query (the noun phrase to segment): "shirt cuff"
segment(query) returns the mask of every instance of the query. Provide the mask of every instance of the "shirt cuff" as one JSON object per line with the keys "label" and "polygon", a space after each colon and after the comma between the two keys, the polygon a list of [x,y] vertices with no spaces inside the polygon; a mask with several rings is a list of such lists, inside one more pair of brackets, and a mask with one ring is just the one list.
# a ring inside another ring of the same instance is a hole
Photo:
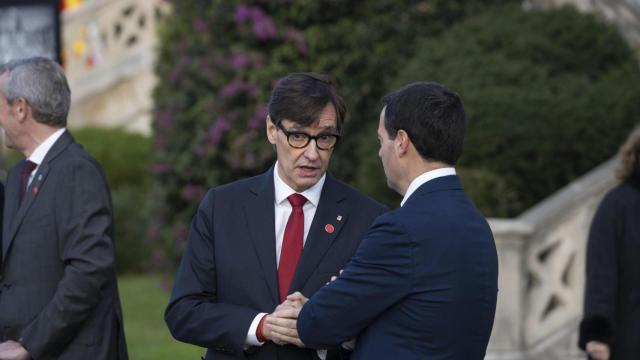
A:
{"label": "shirt cuff", "polygon": [[268,315],[268,313],[259,313],[254,319],[251,324],[249,328],[245,342],[245,348],[249,347],[250,346],[260,346],[264,344],[265,343],[261,342],[257,339],[256,332],[258,326],[263,316]]}

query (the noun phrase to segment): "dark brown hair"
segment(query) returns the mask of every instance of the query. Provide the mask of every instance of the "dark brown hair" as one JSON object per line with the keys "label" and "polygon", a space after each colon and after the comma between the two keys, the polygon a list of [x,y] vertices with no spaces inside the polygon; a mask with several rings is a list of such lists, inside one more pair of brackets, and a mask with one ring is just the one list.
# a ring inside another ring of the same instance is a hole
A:
{"label": "dark brown hair", "polygon": [[346,107],[344,102],[337,92],[333,82],[328,75],[319,73],[292,73],[280,79],[274,88],[268,106],[269,114],[272,122],[276,124],[285,119],[292,121],[302,126],[308,126],[312,124],[317,120],[318,116],[328,104],[332,104],[335,108],[337,120],[337,131],[341,130],[346,112]]}
{"label": "dark brown hair", "polygon": [[390,139],[395,139],[397,132],[401,129],[407,133],[411,141],[422,158],[429,161],[438,161],[451,165],[455,165],[462,151],[467,121],[462,100],[457,94],[444,86],[433,82],[416,82],[405,86],[385,96],[382,100],[385,106],[384,125]]}

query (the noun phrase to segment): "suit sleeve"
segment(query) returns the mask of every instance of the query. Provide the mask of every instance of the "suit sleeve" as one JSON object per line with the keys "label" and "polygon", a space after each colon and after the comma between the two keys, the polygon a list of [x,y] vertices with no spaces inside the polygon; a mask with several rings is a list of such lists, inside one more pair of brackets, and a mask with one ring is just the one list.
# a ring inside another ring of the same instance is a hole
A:
{"label": "suit sleeve", "polygon": [[55,353],[72,340],[88,316],[101,299],[101,290],[113,275],[114,267],[114,246],[110,231],[112,224],[112,217],[110,196],[103,176],[97,165],[84,158],[69,163],[65,168],[61,169],[62,177],[57,189],[55,221],[57,230],[58,246],[61,259],[65,264],[64,272],[53,298],[33,320],[23,330],[20,341],[34,360]]}
{"label": "suit sleeve", "polygon": [[260,311],[240,306],[218,302],[213,225],[214,218],[213,209],[215,195],[214,190],[210,190],[202,202],[192,222],[189,233],[187,246],[177,273],[174,287],[169,304],[165,313],[165,320],[172,335],[178,340],[188,343],[229,353],[239,354],[243,352],[248,330],[252,321]]}
{"label": "suit sleeve", "polygon": [[346,265],[342,274],[332,283],[322,288],[308,301],[300,312],[297,327],[300,338],[308,348],[324,348],[333,347],[355,337],[387,309],[405,297],[410,293],[412,278],[412,253],[413,245],[408,235],[396,223],[386,220],[389,216],[383,216],[374,223],[360,245],[351,261]]}
{"label": "suit sleeve", "polygon": [[612,196],[607,196],[598,209],[592,222],[587,245],[586,276],[584,314],[580,327],[579,345],[583,350],[588,342],[594,340],[612,345],[614,338],[616,297],[618,284],[618,252],[617,248],[621,233],[621,227],[618,220],[624,217],[620,215],[616,198]]}

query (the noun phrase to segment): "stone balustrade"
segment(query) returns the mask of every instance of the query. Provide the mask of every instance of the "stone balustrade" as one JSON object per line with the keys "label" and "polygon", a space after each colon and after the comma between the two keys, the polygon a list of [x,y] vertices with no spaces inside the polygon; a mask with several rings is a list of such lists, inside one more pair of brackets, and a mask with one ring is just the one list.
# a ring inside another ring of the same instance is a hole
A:
{"label": "stone balustrade", "polygon": [[90,125],[123,127],[128,130],[145,133],[150,133],[150,111],[152,107],[152,90],[156,80],[153,73],[154,49],[157,37],[157,22],[168,10],[167,4],[161,0],[95,0],[63,13],[62,19],[63,60],[72,91],[72,108],[69,118],[69,126]]}
{"label": "stone balustrade", "polygon": [[604,194],[616,184],[613,174],[617,161],[615,157],[564,188],[515,219],[490,219],[490,223],[497,245],[500,265],[498,305],[494,328],[486,359],[500,360],[533,359],[585,359],[577,347],[577,329],[581,317],[584,285],[584,271],[586,251],[586,241],[592,217]]}

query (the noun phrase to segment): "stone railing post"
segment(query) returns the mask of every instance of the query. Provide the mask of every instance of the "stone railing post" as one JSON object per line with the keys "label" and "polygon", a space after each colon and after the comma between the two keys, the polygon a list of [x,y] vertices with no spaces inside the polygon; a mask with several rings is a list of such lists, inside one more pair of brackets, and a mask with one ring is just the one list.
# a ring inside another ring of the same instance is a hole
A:
{"label": "stone railing post", "polygon": [[514,358],[522,348],[524,340],[523,317],[524,292],[526,279],[522,276],[525,260],[524,246],[533,229],[529,224],[515,220],[499,219],[490,219],[489,222],[495,238],[499,261],[498,300],[493,330],[489,346],[487,359],[493,359]]}

